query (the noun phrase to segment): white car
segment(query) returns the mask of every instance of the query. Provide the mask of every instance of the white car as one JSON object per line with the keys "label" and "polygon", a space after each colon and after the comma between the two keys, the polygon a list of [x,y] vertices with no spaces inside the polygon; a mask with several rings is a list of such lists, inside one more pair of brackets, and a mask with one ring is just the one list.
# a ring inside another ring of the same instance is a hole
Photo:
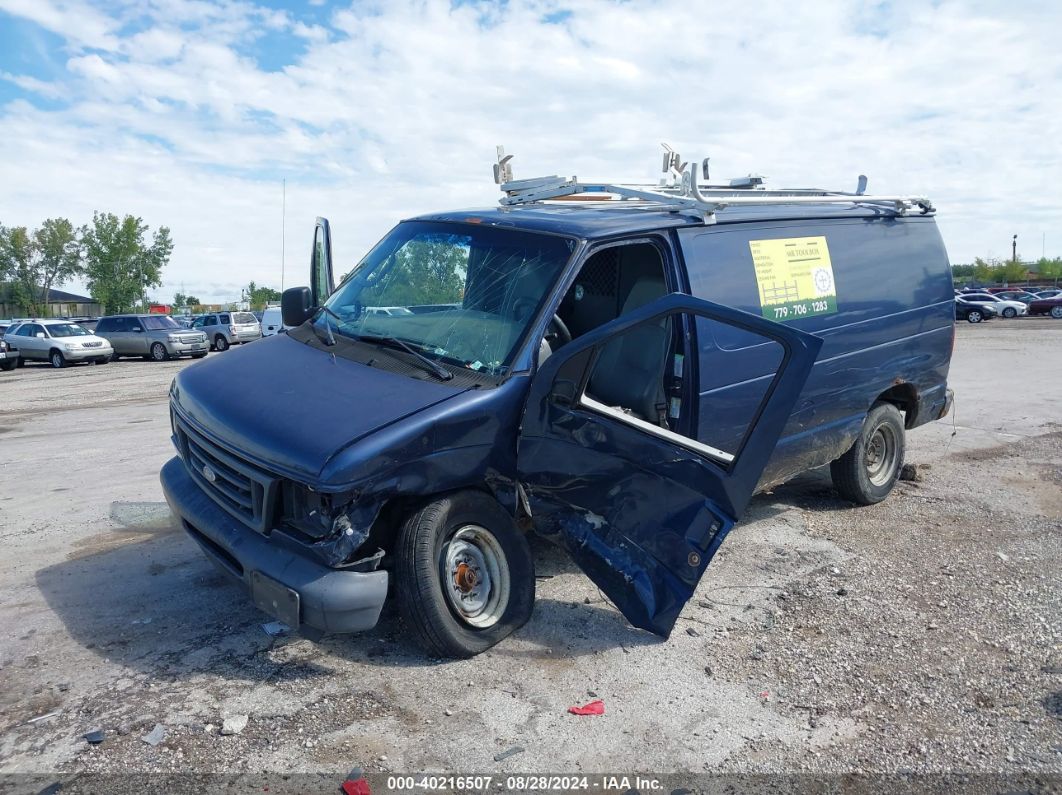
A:
{"label": "white car", "polygon": [[286,332],[287,328],[283,323],[281,307],[277,306],[271,306],[264,309],[261,321],[262,337],[264,337]]}
{"label": "white car", "polygon": [[1002,299],[990,293],[963,293],[960,297],[965,303],[988,305],[1004,318],[1012,318],[1028,314],[1028,305],[1020,301]]}
{"label": "white car", "polygon": [[65,367],[68,363],[93,361],[97,364],[104,364],[110,361],[113,351],[110,342],[89,332],[78,324],[65,320],[48,320],[44,319],[19,322],[8,328],[4,335],[17,347],[21,361],[33,360],[48,361],[56,368]]}

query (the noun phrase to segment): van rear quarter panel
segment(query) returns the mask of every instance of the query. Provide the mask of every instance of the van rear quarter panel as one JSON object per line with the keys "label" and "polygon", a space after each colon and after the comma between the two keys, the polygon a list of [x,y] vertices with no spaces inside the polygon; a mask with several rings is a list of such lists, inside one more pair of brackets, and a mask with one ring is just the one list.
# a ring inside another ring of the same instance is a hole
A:
{"label": "van rear quarter panel", "polygon": [[[950,263],[933,217],[882,217],[744,223],[677,230],[693,296],[762,314],[749,241],[825,236],[836,283],[837,313],[785,321],[825,339],[821,353],[759,485],[762,489],[837,458],[852,444],[871,405],[888,390],[913,390],[917,398],[906,419],[909,428],[935,418],[944,404],[954,330],[953,288]],[[735,451],[781,360],[778,346],[730,328],[701,325],[697,329],[699,393],[695,423],[700,441],[731,451]]]}

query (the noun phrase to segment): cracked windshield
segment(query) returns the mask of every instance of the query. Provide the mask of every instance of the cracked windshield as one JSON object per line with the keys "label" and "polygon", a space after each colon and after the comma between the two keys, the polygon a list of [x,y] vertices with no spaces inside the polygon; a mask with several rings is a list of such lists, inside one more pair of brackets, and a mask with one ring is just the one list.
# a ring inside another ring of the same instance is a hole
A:
{"label": "cracked windshield", "polygon": [[443,364],[499,375],[508,366],[516,348],[575,247],[573,239],[466,224],[415,222],[398,225],[345,279],[313,323],[317,328],[353,338],[399,339],[420,353]]}

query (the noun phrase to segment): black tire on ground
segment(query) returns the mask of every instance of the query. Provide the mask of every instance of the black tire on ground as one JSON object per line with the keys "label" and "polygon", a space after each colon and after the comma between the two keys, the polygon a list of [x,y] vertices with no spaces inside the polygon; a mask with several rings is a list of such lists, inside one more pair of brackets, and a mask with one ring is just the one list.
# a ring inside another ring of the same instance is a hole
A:
{"label": "black tire on ground", "polygon": [[18,364],[20,358],[12,358],[10,359],[5,359],[0,365],[0,370],[6,371],[10,371],[14,369]]}
{"label": "black tire on ground", "polygon": [[983,318],[981,312],[975,310],[971,310],[967,315],[967,321],[970,323],[978,323],[982,322]]}
{"label": "black tire on ground", "polygon": [[99,365],[103,365],[108,363],[112,360],[108,357],[103,358],[95,359],[93,364]]}
{"label": "black tire on ground", "polygon": [[170,357],[164,345],[159,342],[151,344],[150,353],[151,359],[158,362],[167,361]]}
{"label": "black tire on ground", "polygon": [[1055,306],[1051,308],[1050,313],[1051,317],[1057,319],[1062,319],[1062,306]]}
{"label": "black tire on ground", "polygon": [[25,363],[25,359],[21,356],[17,358],[16,363],[17,361],[16,367],[20,368],[24,367]]}
{"label": "black tire on ground", "polygon": [[230,343],[228,341],[223,335],[216,335],[214,342],[215,351],[216,350],[220,352],[225,351],[230,347]]}
{"label": "black tire on ground", "polygon": [[1017,316],[1017,310],[1011,307],[1003,308],[1002,316],[1007,319],[1011,319]]}
{"label": "black tire on ground", "polygon": [[207,353],[199,353],[197,354],[192,354],[191,357],[193,359],[201,359],[207,356]]}
{"label": "black tire on ground", "polygon": [[903,418],[899,410],[892,404],[878,403],[872,407],[865,420],[860,435],[846,453],[831,463],[831,474],[834,485],[842,497],[861,505],[870,505],[884,500],[892,490],[898,477],[904,461],[905,443]]}
{"label": "black tire on ground", "polygon": [[49,362],[53,368],[61,368],[66,367],[67,363],[61,351],[54,349],[49,353]]}
{"label": "black tire on ground", "polygon": [[118,353],[112,351],[112,353],[110,359],[111,362],[115,362],[119,361],[120,357]]}
{"label": "black tire on ground", "polygon": [[[535,592],[534,564],[526,538],[518,531],[511,516],[490,496],[476,491],[459,491],[422,506],[404,522],[395,544],[396,592],[403,620],[419,644],[431,654],[446,657],[470,657],[485,651],[525,624],[532,614]],[[467,597],[472,608],[482,601],[484,607],[476,614],[462,615],[455,605]]]}

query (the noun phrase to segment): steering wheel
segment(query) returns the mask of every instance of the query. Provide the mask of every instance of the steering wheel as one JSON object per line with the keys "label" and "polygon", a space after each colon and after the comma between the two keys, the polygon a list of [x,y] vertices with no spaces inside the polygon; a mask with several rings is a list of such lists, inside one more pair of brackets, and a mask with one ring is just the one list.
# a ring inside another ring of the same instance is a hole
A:
{"label": "steering wheel", "polygon": [[544,338],[550,346],[551,350],[555,350],[559,347],[572,341],[572,335],[563,320],[555,313],[547,328],[547,332]]}

